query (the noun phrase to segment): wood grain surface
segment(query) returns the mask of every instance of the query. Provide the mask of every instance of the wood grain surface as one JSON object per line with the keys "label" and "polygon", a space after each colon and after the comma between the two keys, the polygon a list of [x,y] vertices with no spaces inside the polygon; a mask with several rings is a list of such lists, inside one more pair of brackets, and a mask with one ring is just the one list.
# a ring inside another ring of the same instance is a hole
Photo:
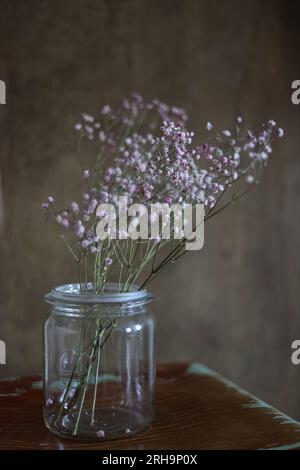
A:
{"label": "wood grain surface", "polygon": [[141,434],[120,440],[95,443],[74,441],[62,439],[51,433],[45,428],[42,418],[42,402],[41,381],[39,377],[29,377],[0,382],[0,450],[47,449],[104,449],[109,450],[122,449],[192,449],[196,450],[207,449],[300,449],[300,424],[267,404],[251,395],[205,366],[198,363],[163,365],[158,367],[157,391],[157,416],[152,426]]}
{"label": "wood grain surface", "polygon": [[7,104],[0,106],[0,338],[7,343],[7,366],[0,366],[0,376],[40,374],[42,364],[42,325],[47,311],[41,298],[56,285],[73,281],[76,277],[76,269],[54,227],[44,221],[39,205],[51,194],[63,208],[76,198],[80,171],[78,160],[69,146],[72,126],[81,112],[96,113],[102,104],[117,102],[133,90],[189,109],[191,130],[196,131],[196,140],[202,140],[206,121],[213,121],[217,128],[229,127],[239,113],[253,127],[272,117],[285,128],[285,137],[277,147],[260,185],[249,197],[208,223],[205,229],[205,246],[201,253],[190,253],[162,275],[151,287],[157,300],[152,305],[158,321],[158,359],[163,362],[196,360],[205,363],[300,420],[300,367],[293,366],[290,359],[292,341],[300,338],[300,258],[299,254],[300,224],[299,212],[300,202],[300,107],[291,103],[291,82],[300,78],[299,0],[16,0],[0,0],[0,78],[7,84]]}

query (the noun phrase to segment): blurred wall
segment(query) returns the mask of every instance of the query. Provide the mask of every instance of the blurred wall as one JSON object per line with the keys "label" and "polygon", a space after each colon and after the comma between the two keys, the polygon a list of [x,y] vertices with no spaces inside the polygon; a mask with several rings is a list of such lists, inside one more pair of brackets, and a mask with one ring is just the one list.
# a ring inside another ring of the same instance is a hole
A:
{"label": "blurred wall", "polygon": [[242,114],[251,126],[270,118],[277,120],[286,131],[285,139],[277,147],[260,186],[245,199],[207,224],[205,247],[201,253],[189,254],[151,286],[157,299],[154,305],[158,320],[158,356],[160,361],[199,360],[203,362],[295,417],[300,418],[300,369],[290,363],[291,341],[300,338],[300,219],[300,135],[299,130],[300,108],[291,104],[291,81],[300,78],[299,50],[300,42],[299,24],[300,2],[280,0],[117,0],[13,0],[0,0],[0,78],[7,84],[7,105],[0,105],[0,134],[1,182],[4,219],[0,242],[0,301],[0,338],[7,342],[7,366],[0,366],[0,376],[38,373],[41,369],[41,327],[47,311],[41,298],[53,285],[75,279],[73,266],[53,226],[44,222],[39,204],[51,193],[62,202],[69,202],[76,190],[77,165],[67,142],[75,116],[84,111],[95,113],[100,105],[117,101],[135,89],[149,98],[155,97],[187,108],[190,114],[190,127],[200,133],[207,119],[224,129],[236,115]]}

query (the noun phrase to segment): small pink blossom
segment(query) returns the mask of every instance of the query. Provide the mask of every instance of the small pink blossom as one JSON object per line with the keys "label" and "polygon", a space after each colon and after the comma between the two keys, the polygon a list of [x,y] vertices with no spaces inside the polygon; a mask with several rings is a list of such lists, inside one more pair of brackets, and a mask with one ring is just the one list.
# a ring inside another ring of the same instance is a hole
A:
{"label": "small pink blossom", "polygon": [[91,115],[86,113],[84,113],[83,112],[82,117],[84,121],[89,123],[93,123],[95,120],[94,116]]}
{"label": "small pink blossom", "polygon": [[108,105],[104,105],[101,110],[101,114],[106,115],[110,113],[111,111],[111,107]]}

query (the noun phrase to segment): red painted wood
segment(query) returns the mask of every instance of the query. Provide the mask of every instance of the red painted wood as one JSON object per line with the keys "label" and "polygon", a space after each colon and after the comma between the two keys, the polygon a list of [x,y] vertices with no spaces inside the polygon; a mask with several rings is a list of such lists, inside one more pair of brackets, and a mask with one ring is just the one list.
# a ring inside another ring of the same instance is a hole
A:
{"label": "red painted wood", "polygon": [[282,448],[287,449],[300,448],[300,424],[252,396],[200,364],[174,364],[158,367],[157,394],[157,417],[152,426],[146,431],[138,435],[115,441],[95,442],[81,442],[62,439],[50,433],[44,426],[42,416],[42,395],[40,378],[31,377],[4,381],[0,381],[0,449],[14,450],[29,449],[197,449],[235,449]]}

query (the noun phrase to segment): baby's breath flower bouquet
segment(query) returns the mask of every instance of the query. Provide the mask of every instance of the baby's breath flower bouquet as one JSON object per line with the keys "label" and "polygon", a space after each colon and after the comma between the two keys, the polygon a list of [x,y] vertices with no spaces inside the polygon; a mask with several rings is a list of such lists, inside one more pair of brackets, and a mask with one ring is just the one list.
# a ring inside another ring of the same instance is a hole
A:
{"label": "baby's breath flower bouquet", "polygon": [[[73,202],[62,210],[57,208],[54,197],[50,196],[42,206],[47,218],[57,223],[61,229],[61,237],[75,264],[78,278],[78,295],[103,297],[114,281],[116,294],[124,294],[144,290],[158,275],[186,253],[186,242],[189,235],[173,224],[176,216],[171,212],[168,219],[159,225],[159,231],[153,235],[148,224],[146,232],[138,231],[143,214],[137,212],[130,217],[130,224],[134,224],[136,237],[130,237],[128,228],[120,224],[121,211],[116,211],[115,219],[105,226],[105,237],[99,235],[97,228],[105,218],[105,211],[98,208],[110,205],[118,208],[120,197],[126,198],[126,204],[143,206],[148,217],[153,202],[160,207],[177,205],[181,206],[202,204],[205,210],[204,223],[246,194],[260,181],[262,172],[272,152],[272,138],[283,136],[283,131],[271,119],[256,133],[245,126],[241,117],[237,118],[232,128],[216,132],[210,121],[203,130],[204,142],[194,143],[195,134],[187,129],[187,111],[177,107],[171,107],[156,99],[149,101],[135,93],[115,108],[105,104],[96,115],[83,114],[74,127],[77,157],[80,162],[84,187],[81,199]],[[68,378],[63,385],[51,424],[60,432],[79,436],[80,424],[87,414],[95,434],[99,438],[105,437],[107,431],[97,421],[96,405],[99,393],[98,385],[101,372],[101,358],[118,324],[118,315],[110,316],[109,311],[105,320],[98,318],[91,323],[89,319],[81,323],[79,344]],[[168,237],[164,235],[168,224]],[[112,226],[115,233],[111,237]]]}

